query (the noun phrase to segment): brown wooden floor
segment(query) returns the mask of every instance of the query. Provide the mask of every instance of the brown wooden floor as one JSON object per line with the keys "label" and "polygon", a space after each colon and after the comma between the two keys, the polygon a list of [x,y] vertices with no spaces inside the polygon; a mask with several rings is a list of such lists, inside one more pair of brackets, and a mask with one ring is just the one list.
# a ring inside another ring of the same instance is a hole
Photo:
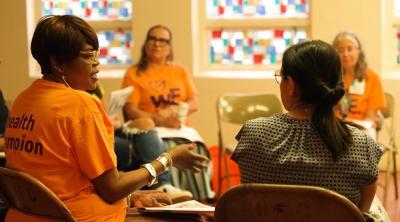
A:
{"label": "brown wooden floor", "polygon": [[[389,183],[389,187],[387,204],[385,208],[388,213],[390,218],[392,222],[400,222],[400,199],[395,200],[395,195],[393,177],[391,177]],[[386,172],[381,172],[378,181],[379,187],[378,185],[377,195],[379,199],[383,202],[383,186],[380,186],[384,184]],[[398,185],[400,184],[400,174],[399,172],[397,173]],[[400,193],[400,186],[399,188],[398,187]]]}

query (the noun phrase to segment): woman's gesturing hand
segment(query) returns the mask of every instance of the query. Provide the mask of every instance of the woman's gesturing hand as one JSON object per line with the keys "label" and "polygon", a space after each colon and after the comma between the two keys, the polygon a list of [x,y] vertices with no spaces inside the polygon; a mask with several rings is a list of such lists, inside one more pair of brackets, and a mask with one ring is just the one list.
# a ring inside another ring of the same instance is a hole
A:
{"label": "woman's gesturing hand", "polygon": [[185,144],[179,145],[170,150],[169,152],[173,161],[173,166],[177,167],[179,169],[189,169],[198,172],[202,169],[206,167],[207,167],[209,159],[205,156],[198,154],[193,151],[196,147],[196,144],[192,143],[188,144]]}

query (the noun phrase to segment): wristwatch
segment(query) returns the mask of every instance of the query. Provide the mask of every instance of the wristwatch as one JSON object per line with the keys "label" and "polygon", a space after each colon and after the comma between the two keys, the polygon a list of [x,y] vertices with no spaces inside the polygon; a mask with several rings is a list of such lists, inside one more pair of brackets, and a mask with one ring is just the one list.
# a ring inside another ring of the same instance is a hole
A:
{"label": "wristwatch", "polygon": [[147,182],[147,186],[149,186],[149,187],[153,185],[158,183],[157,179],[157,175],[156,171],[153,166],[149,163],[147,163],[142,165],[141,164],[141,168],[145,168],[149,173],[150,175],[150,179],[148,183]]}

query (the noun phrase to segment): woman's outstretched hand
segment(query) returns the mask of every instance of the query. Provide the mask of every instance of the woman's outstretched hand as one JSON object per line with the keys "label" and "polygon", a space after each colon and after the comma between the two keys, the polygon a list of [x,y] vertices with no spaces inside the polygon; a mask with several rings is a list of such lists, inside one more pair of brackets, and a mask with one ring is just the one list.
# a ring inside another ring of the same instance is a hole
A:
{"label": "woman's outstretched hand", "polygon": [[200,172],[201,170],[202,169],[208,166],[209,159],[205,156],[198,154],[193,151],[196,147],[196,144],[192,143],[188,144],[185,144],[179,145],[170,150],[169,153],[170,154],[173,161],[173,166],[181,170],[186,169],[192,170],[196,172]]}

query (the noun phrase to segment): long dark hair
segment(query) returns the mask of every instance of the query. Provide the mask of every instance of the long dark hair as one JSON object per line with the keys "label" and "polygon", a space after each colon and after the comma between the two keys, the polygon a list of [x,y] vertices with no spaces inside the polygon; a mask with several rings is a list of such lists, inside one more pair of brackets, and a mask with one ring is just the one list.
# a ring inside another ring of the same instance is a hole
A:
{"label": "long dark hair", "polygon": [[146,35],[146,39],[142,45],[141,50],[141,55],[139,60],[137,64],[136,63],[137,67],[136,74],[139,75],[147,69],[148,65],[148,59],[147,61],[148,56],[146,53],[146,47],[147,41],[151,32],[155,29],[159,28],[163,29],[167,31],[170,37],[169,48],[170,46],[170,52],[167,58],[168,63],[169,62],[172,62],[174,58],[173,52],[173,48],[172,41],[173,39],[171,30],[167,27],[159,24],[159,25],[152,26],[148,31]]}
{"label": "long dark hair", "polygon": [[332,43],[332,44],[335,48],[337,43],[340,39],[346,38],[353,42],[357,44],[359,52],[359,57],[354,70],[355,74],[355,78],[359,80],[360,81],[365,77],[366,69],[368,65],[367,63],[365,54],[360,41],[356,35],[354,33],[350,32],[341,32],[337,34]]}
{"label": "long dark hair", "polygon": [[342,77],[340,58],[334,48],[329,44],[319,40],[314,40],[297,44],[292,46],[285,51],[283,56],[281,72],[284,78],[291,76],[300,88],[300,99],[303,104],[315,104],[315,109],[312,118],[313,125],[317,130],[323,141],[332,154],[334,160],[337,160],[347,149],[349,145],[353,142],[351,134],[345,123],[336,118],[333,108],[345,93]]}

